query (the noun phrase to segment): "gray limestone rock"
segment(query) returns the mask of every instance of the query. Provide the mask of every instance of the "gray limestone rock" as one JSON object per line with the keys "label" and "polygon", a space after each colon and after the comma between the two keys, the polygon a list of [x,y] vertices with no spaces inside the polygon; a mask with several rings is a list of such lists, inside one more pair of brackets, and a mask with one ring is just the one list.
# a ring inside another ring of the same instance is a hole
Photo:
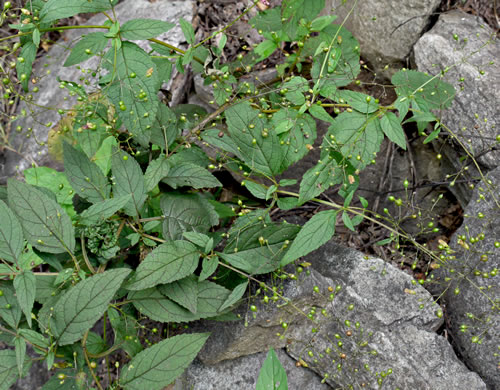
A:
{"label": "gray limestone rock", "polygon": [[[500,249],[494,245],[500,241],[500,205],[499,201],[500,187],[500,166],[486,175],[492,184],[488,185],[484,182],[478,184],[471,201],[465,210],[465,219],[463,224],[451,239],[450,246],[453,251],[454,259],[447,260],[446,265],[434,272],[432,277],[437,282],[432,287],[433,292],[439,294],[444,293],[443,297],[455,346],[468,366],[480,374],[487,384],[496,389],[500,389],[499,353],[500,349],[500,282],[497,273],[500,266]],[[484,233],[484,239],[473,243],[468,238],[477,237]],[[480,343],[471,342],[474,336],[479,338]],[[463,235],[467,236],[465,242],[459,238]],[[463,333],[462,326],[466,327],[467,331]],[[459,289],[459,293],[455,294],[455,289]],[[446,281],[447,276],[452,279]],[[449,272],[454,269],[453,275]]]}
{"label": "gray limestone rock", "polygon": [[[375,71],[386,76],[390,76],[404,64],[412,49],[426,27],[432,14],[440,4],[440,0],[371,0],[359,1],[327,0],[329,13],[338,15],[337,24],[347,18],[345,26],[360,42],[362,54],[370,63]],[[391,66],[386,73],[383,69],[387,65]],[[355,3],[352,14],[349,14]]]}
{"label": "gray limestone rock", "polygon": [[457,359],[450,344],[435,332],[443,322],[435,314],[439,307],[432,303],[432,297],[408,275],[379,259],[367,258],[357,251],[339,246],[331,241],[309,256],[308,260],[324,275],[340,283],[343,287],[330,305],[326,307],[328,314],[326,319],[316,316],[320,325],[317,332],[311,333],[311,325],[291,328],[289,337],[295,341],[287,346],[288,351],[295,359],[303,359],[310,367],[322,376],[328,374],[327,382],[336,388],[362,387],[377,388],[380,380],[386,388],[417,389],[485,389],[486,387],[477,374],[472,373]]}
{"label": "gray limestone rock", "polygon": [[[67,90],[60,90],[57,78],[79,82],[81,77],[92,78],[85,69],[95,69],[99,64],[99,59],[95,57],[77,66],[65,68],[61,66],[69,54],[69,48],[77,42],[77,38],[84,32],[80,30],[71,30],[56,45],[52,46],[46,57],[39,60],[34,69],[34,75],[41,77],[37,85],[41,91],[34,95],[34,103],[42,107],[21,105],[19,110],[25,108],[28,114],[26,118],[21,117],[13,126],[21,125],[24,129],[33,128],[30,138],[26,138],[26,131],[20,135],[16,134],[11,141],[16,149],[20,149],[23,157],[17,154],[7,151],[4,157],[5,161],[0,161],[0,183],[5,182],[7,178],[31,166],[32,162],[47,166],[55,166],[48,153],[47,146],[40,145],[41,141],[47,143],[48,132],[51,126],[45,126],[49,123],[55,124],[62,118],[57,112],[58,108],[68,109],[76,103],[76,98],[67,98]],[[176,24],[181,17],[187,20],[192,20],[192,0],[160,0],[152,2],[145,0],[125,0],[115,7],[115,12],[118,20],[122,23],[134,18],[146,18],[159,19]],[[185,40],[181,29],[178,25],[157,38],[179,47]],[[99,14],[86,21],[87,25],[99,25],[105,21],[105,15]],[[139,45],[145,48],[149,47],[146,41],[138,41]]]}
{"label": "gray limestone rock", "polygon": [[[268,352],[262,352],[230,360],[229,360],[210,366],[205,365],[196,359],[188,368],[183,376],[177,380],[173,390],[232,390],[237,389],[246,390],[255,389],[260,370]],[[321,383],[321,379],[316,373],[303,367],[297,367],[295,360],[285,353],[283,349],[277,349],[276,353],[287,374],[288,390],[327,390],[332,388],[329,385]]]}
{"label": "gray limestone rock", "polygon": [[[421,37],[414,47],[414,56],[418,70],[434,75],[449,68],[443,79],[455,86],[457,93],[451,108],[440,113],[443,123],[451,129],[475,157],[489,169],[498,167],[500,159],[500,152],[496,138],[500,124],[500,114],[498,102],[500,101],[500,65],[497,60],[500,56],[500,43],[496,40],[494,31],[483,23],[481,18],[470,15],[457,10],[441,15],[432,29]],[[457,170],[460,168],[459,158],[451,156]],[[466,155],[462,148],[457,146],[456,153],[460,156]]]}

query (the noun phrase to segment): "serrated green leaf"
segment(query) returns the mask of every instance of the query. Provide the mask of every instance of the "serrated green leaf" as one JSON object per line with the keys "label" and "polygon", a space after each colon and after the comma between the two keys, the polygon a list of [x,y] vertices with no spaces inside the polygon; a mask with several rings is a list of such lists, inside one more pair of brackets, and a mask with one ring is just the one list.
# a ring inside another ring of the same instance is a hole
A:
{"label": "serrated green leaf", "polygon": [[18,329],[18,334],[26,339],[32,346],[42,348],[49,348],[50,344],[49,340],[46,338],[41,334],[35,331],[28,329]]}
{"label": "serrated green leaf", "polygon": [[435,77],[419,72],[411,70],[401,70],[392,76],[391,81],[396,87],[396,92],[399,100],[405,98],[416,101],[422,107],[426,107],[428,110],[449,108],[455,95],[455,89],[451,84],[441,81],[439,77]]}
{"label": "serrated green leaf", "polygon": [[39,187],[47,188],[56,195],[57,203],[61,205],[72,205],[73,191],[74,191],[71,186],[64,173],[48,167],[44,167],[40,166],[40,167],[29,168],[23,171],[24,176],[27,183]]}
{"label": "serrated green leaf", "polygon": [[248,281],[242,283],[235,287],[226,300],[222,305],[219,310],[219,311],[223,311],[229,308],[234,305],[239,301],[246,291],[248,286]]}
{"label": "serrated green leaf", "polygon": [[266,199],[267,188],[260,184],[249,181],[245,181],[245,186],[249,191],[252,195],[259,199]]}
{"label": "serrated green leaf", "polygon": [[298,199],[299,198],[291,197],[284,197],[282,198],[278,198],[277,203],[278,207],[282,210],[289,210],[295,208],[299,206]]}
{"label": "serrated green leaf", "polygon": [[205,248],[210,242],[211,239],[213,243],[213,239],[202,233],[191,231],[189,232],[184,232],[183,235],[186,239],[193,243],[201,248]]}
{"label": "serrated green leaf", "polygon": [[283,84],[282,89],[286,91],[285,96],[289,101],[296,105],[301,105],[305,103],[304,93],[308,91],[309,87],[309,84],[307,80],[301,77],[293,77],[291,80]]}
{"label": "serrated green leaf", "polygon": [[199,276],[198,280],[200,282],[209,278],[216,270],[218,266],[218,256],[214,256],[210,257],[205,257],[203,260],[202,265],[202,269]]}
{"label": "serrated green leaf", "polygon": [[9,203],[17,216],[23,228],[25,238],[31,245],[44,252],[55,253],[73,252],[75,248],[74,228],[69,217],[58,204],[40,191],[29,185],[9,178],[8,183],[8,191]]}
{"label": "serrated green leaf", "polygon": [[101,171],[98,166],[91,162],[84,153],[76,149],[67,143],[64,143],[63,149],[65,173],[68,180],[75,192],[92,203],[103,201],[109,197],[110,188],[108,180]]}
{"label": "serrated green leaf", "polygon": [[329,25],[335,20],[337,19],[337,15],[326,15],[318,17],[311,22],[311,31],[313,31],[317,32],[322,30]]}
{"label": "serrated green leaf", "polygon": [[226,301],[230,293],[230,291],[223,287],[206,280],[198,283],[198,302],[196,314],[193,313],[167,298],[161,292],[164,286],[129,293],[128,297],[139,311],[150,318],[156,321],[167,322],[188,322],[197,320],[203,318],[208,318],[216,316],[221,313],[220,308],[222,304]]}
{"label": "serrated green leaf", "polygon": [[104,50],[108,42],[108,38],[106,37],[104,32],[94,32],[86,35],[81,38],[73,47],[70,54],[66,60],[63,66],[66,67],[74,65],[79,63],[85,61],[90,58]]}
{"label": "serrated green leaf", "polygon": [[122,209],[129,202],[131,198],[131,194],[127,194],[114,198],[108,199],[104,201],[94,204],[87,209],[82,212],[80,216],[80,223],[87,226],[90,226],[108,218],[115,214],[118,210]]}
{"label": "serrated green leaf", "polygon": [[110,323],[115,333],[115,337],[114,341],[115,345],[121,345],[122,349],[127,352],[130,356],[134,356],[142,350],[142,344],[134,337],[130,338],[130,335],[137,335],[136,323],[137,319],[133,316],[130,316],[124,312],[120,312],[114,308],[110,307],[107,312]]}
{"label": "serrated green leaf", "polygon": [[24,246],[23,231],[20,223],[14,214],[4,202],[0,199],[0,221],[3,221],[0,225],[0,258],[13,263],[18,263]]}
{"label": "serrated green leaf", "polygon": [[169,146],[173,144],[176,138],[180,135],[180,131],[177,125],[177,118],[172,110],[163,104],[160,104],[156,117],[152,125],[151,132],[151,142],[161,147],[166,150]]}
{"label": "serrated green leaf", "polygon": [[154,38],[165,32],[166,32],[176,26],[172,23],[166,22],[160,20],[150,19],[145,19],[140,18],[136,19],[133,19],[124,23],[120,28],[120,34],[123,39],[136,40]]}
{"label": "serrated green leaf", "polygon": [[358,92],[347,90],[339,90],[337,93],[339,98],[343,98],[353,108],[357,111],[361,113],[367,114],[372,113],[378,110],[380,104],[375,103],[375,99],[365,94]]}
{"label": "serrated green leaf", "polygon": [[21,82],[24,92],[28,92],[28,85],[30,80],[30,76],[32,72],[32,64],[35,59],[37,50],[37,46],[32,42],[28,42],[22,46],[20,54],[18,58],[23,58],[24,60],[22,62],[18,60],[16,63],[16,70],[18,78]]}
{"label": "serrated green leaf", "polygon": [[38,49],[40,42],[40,30],[37,28],[36,28],[33,30],[32,37],[33,42]]}
{"label": "serrated green leaf", "polygon": [[337,214],[337,210],[327,210],[315,214],[302,228],[281,261],[281,267],[292,262],[300,257],[304,256],[321,246],[331,239],[335,231],[335,226]]}
{"label": "serrated green leaf", "polygon": [[218,253],[219,256],[233,266],[239,269],[252,274],[261,274],[273,271],[279,267],[286,248],[285,241],[292,241],[300,230],[299,226],[288,224],[271,224],[263,227],[261,222],[243,229],[238,233],[229,241],[224,249],[224,253]]}
{"label": "serrated green leaf", "polygon": [[161,283],[170,283],[183,278],[193,273],[197,267],[200,255],[196,246],[189,242],[185,241],[170,241],[160,245],[147,255],[145,259],[141,262],[132,278],[126,286],[127,290],[141,290],[155,286]]}
{"label": "serrated green leaf", "polygon": [[146,170],[144,177],[146,189],[148,191],[152,191],[161,180],[167,176],[170,170],[170,163],[164,155],[160,155],[156,160],[151,161]]}
{"label": "serrated green leaf", "polygon": [[107,346],[107,345],[101,336],[94,332],[89,332],[87,337],[86,346],[87,349],[89,353],[94,354],[98,354],[106,350]]}
{"label": "serrated green leaf", "polygon": [[255,26],[255,29],[259,30],[268,31],[279,31],[282,29],[281,12],[280,6],[270,9],[260,12],[249,21],[249,25]]}
{"label": "serrated green leaf", "polygon": [[172,166],[167,176],[162,181],[174,188],[189,186],[197,189],[202,188],[210,188],[222,186],[218,179],[214,176],[206,169],[192,163],[185,163],[181,162],[173,166]]}
{"label": "serrated green leaf", "polygon": [[395,143],[399,146],[404,150],[406,150],[406,139],[404,131],[397,116],[391,112],[386,112],[384,116],[380,120],[380,124],[383,132],[391,141]]}
{"label": "serrated green leaf", "polygon": [[23,368],[25,360],[26,354],[26,342],[23,338],[19,337],[15,337],[14,341],[14,345],[16,354],[16,360],[18,371],[18,377],[21,377],[23,374]]}
{"label": "serrated green leaf", "polygon": [[330,154],[323,159],[319,161],[317,165],[309,169],[304,175],[300,184],[298,204],[302,204],[319,195],[333,185],[342,182],[342,176],[339,174],[340,168],[336,160]]}
{"label": "serrated green leaf", "polygon": [[113,150],[118,145],[115,136],[109,136],[103,140],[99,148],[91,159],[101,170],[104,175],[108,174],[111,168],[111,162]]}
{"label": "serrated green leaf", "polygon": [[13,284],[19,304],[25,316],[29,326],[31,327],[32,323],[31,313],[35,299],[36,293],[36,277],[33,272],[29,271],[24,271],[17,274],[14,280]]}
{"label": "serrated green leaf", "polygon": [[[9,349],[2,349],[0,352],[0,390],[9,390],[19,377],[17,370],[17,364],[16,351]],[[31,365],[31,361],[27,359],[24,365],[23,371],[21,376],[26,375]]]}
{"label": "serrated green leaf", "polygon": [[193,274],[189,276],[174,282],[164,285],[161,289],[162,294],[183,307],[189,310],[191,313],[196,314],[197,309],[198,293],[198,282]]}
{"label": "serrated green leaf", "polygon": [[376,153],[380,150],[380,146],[383,139],[383,133],[380,127],[380,123],[377,119],[377,116],[367,116],[354,110],[353,112],[344,112],[335,118],[335,122],[330,127],[325,139],[326,140],[331,136],[333,136],[342,155],[349,156],[348,161],[357,169],[362,169],[375,158]]}
{"label": "serrated green leaf", "polygon": [[280,362],[274,350],[275,349],[270,348],[267,356],[261,368],[257,382],[256,386],[256,390],[288,390],[288,385],[286,372]]}
{"label": "serrated green leaf", "polygon": [[80,282],[65,292],[55,305],[52,316],[52,329],[60,346],[71,344],[81,339],[86,331],[92,327],[101,317],[123,282],[130,272],[130,269],[113,269],[93,276]]}
{"label": "serrated green leaf", "polygon": [[231,137],[239,147],[241,156],[250,168],[254,169],[259,173],[272,176],[280,171],[283,156],[279,141],[278,135],[272,131],[268,131],[267,137],[262,136],[264,128],[264,120],[259,117],[259,111],[252,108],[247,101],[233,106],[225,112],[228,125],[228,131]]}
{"label": "serrated green leaf", "polygon": [[131,195],[132,199],[124,206],[124,210],[129,216],[138,216],[147,196],[144,177],[141,168],[135,159],[123,150],[119,149],[115,149],[112,158],[112,171],[115,183],[114,182],[113,191],[114,195],[118,197],[126,195]]}
{"label": "serrated green leaf", "polygon": [[0,282],[0,289],[3,293],[0,297],[0,318],[2,318],[6,324],[10,326],[11,328],[16,329],[20,321],[22,313],[21,309],[17,300],[15,296],[14,291],[10,284],[4,282]]}
{"label": "serrated green leaf", "polygon": [[280,145],[283,150],[283,158],[280,170],[282,172],[293,164],[302,159],[312,148],[317,136],[316,127],[316,121],[308,114],[297,115],[296,111],[291,109],[282,109],[273,115],[272,123],[277,123],[274,121],[282,121],[288,118],[292,123],[292,127],[289,132],[285,133],[279,135]]}
{"label": "serrated green leaf", "polygon": [[316,104],[314,104],[309,108],[309,113],[310,111],[311,115],[318,119],[319,119],[328,123],[333,123],[334,119],[328,114],[324,108]]}
{"label": "serrated green leaf", "polygon": [[[320,89],[325,85],[336,88],[348,85],[355,80],[360,72],[360,58],[359,43],[348,30],[335,24],[331,24],[324,28],[316,37],[312,37],[306,41],[301,53],[301,58],[305,58],[314,54],[321,42],[334,43],[329,53],[320,53],[315,59],[312,66],[311,73],[314,82],[319,82]],[[330,56],[326,61],[330,60],[331,66],[322,67],[325,61],[326,55]],[[331,54],[335,54],[335,58],[331,58]],[[339,45],[339,35],[342,39]]]}
{"label": "serrated green leaf", "polygon": [[[118,114],[127,129],[142,146],[148,147],[151,136],[151,130],[159,105],[157,94],[158,78],[158,72],[154,63],[149,55],[138,46],[131,42],[125,41],[116,52],[111,48],[104,57],[104,66],[111,71],[114,77],[113,81],[105,90],[110,101],[115,105]],[[139,97],[143,91],[146,98]]]}
{"label": "serrated green leaf", "polygon": [[42,21],[47,23],[56,20],[70,17],[80,13],[93,13],[105,11],[112,7],[112,3],[108,0],[95,0],[91,1],[85,0],[65,0],[62,4],[60,0],[48,0],[44,5],[40,13],[40,18]]}
{"label": "serrated green leaf", "polygon": [[120,385],[127,390],[143,390],[146,388],[150,390],[159,390],[170,384],[179,376],[180,376],[196,356],[208,338],[209,333],[200,333],[196,334],[189,334],[179,335],[166,339],[136,355],[127,366],[122,369],[120,379]]}
{"label": "serrated green leaf", "polygon": [[193,26],[183,18],[181,18],[179,22],[183,33],[185,37],[187,42],[191,45],[194,44],[195,40],[195,34]]}
{"label": "serrated green leaf", "polygon": [[218,216],[213,207],[208,201],[198,194],[181,194],[169,193],[163,195],[160,203],[163,214],[165,218],[163,224],[163,235],[165,239],[175,240],[182,238],[182,233],[189,231],[195,231],[205,233],[213,226],[217,225],[219,221]]}
{"label": "serrated green leaf", "polygon": [[344,211],[342,214],[342,220],[345,226],[352,231],[355,231],[353,222],[352,221],[348,214]]}
{"label": "serrated green leaf", "polygon": [[274,41],[270,40],[266,40],[262,42],[254,49],[255,53],[259,56],[259,61],[261,61],[267,58],[268,57],[277,49],[278,45]]}
{"label": "serrated green leaf", "polygon": [[295,41],[300,24],[300,20],[303,19],[310,21],[325,7],[325,0],[285,0],[281,8],[282,10],[282,17],[288,19],[288,21],[284,23],[284,30],[291,39]]}

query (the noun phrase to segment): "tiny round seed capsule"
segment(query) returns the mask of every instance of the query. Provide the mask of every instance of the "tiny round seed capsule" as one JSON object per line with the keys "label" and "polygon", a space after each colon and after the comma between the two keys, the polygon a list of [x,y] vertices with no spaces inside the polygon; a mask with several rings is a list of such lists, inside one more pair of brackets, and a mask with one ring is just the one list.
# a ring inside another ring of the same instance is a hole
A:
{"label": "tiny round seed capsule", "polygon": [[257,307],[255,305],[251,305],[250,308],[251,311],[253,312],[257,312]]}
{"label": "tiny round seed capsule", "polygon": [[126,155],[124,155],[123,158],[124,161],[127,161],[128,160],[128,156]]}

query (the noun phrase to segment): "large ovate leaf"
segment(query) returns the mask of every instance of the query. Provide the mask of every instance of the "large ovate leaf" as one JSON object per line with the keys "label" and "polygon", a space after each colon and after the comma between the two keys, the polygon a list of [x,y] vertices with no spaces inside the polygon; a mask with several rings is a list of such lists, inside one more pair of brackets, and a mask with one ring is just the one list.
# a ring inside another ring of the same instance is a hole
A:
{"label": "large ovate leaf", "polygon": [[112,7],[112,3],[108,0],[94,0],[90,1],[86,0],[65,0],[62,2],[59,0],[48,0],[43,7],[40,13],[40,19],[44,22],[50,22],[59,19],[67,18],[82,13],[93,13],[105,11]]}
{"label": "large ovate leaf", "polygon": [[198,297],[196,313],[193,313],[166,297],[164,293],[165,285],[154,288],[129,293],[128,297],[139,311],[143,314],[156,321],[167,322],[185,322],[194,321],[203,318],[215,317],[221,313],[220,309],[223,304],[228,298],[231,292],[222,286],[205,280],[198,283]]}
{"label": "large ovate leaf", "polygon": [[286,372],[280,362],[274,350],[275,349],[270,348],[267,356],[261,368],[257,382],[255,390],[288,390],[288,385]]}
{"label": "large ovate leaf", "polygon": [[239,269],[252,274],[261,274],[273,271],[277,269],[289,243],[293,240],[300,229],[298,226],[289,224],[266,224],[258,223],[253,225],[246,227],[235,233],[232,233],[232,238],[226,246],[223,253],[218,253],[219,256],[233,266]]}
{"label": "large ovate leaf", "polygon": [[86,60],[102,51],[106,47],[108,40],[104,32],[94,32],[86,35],[82,37],[78,43],[71,49],[71,53],[66,60],[63,66],[68,67],[77,64]]}
{"label": "large ovate leaf", "polygon": [[0,221],[3,221],[0,224],[0,258],[13,263],[18,263],[24,246],[23,234],[21,225],[14,214],[4,202],[0,199]]}
{"label": "large ovate leaf", "polygon": [[302,256],[304,256],[318,248],[332,238],[335,231],[336,216],[338,211],[336,210],[326,210],[316,214],[304,225],[281,261],[282,266],[288,264]]}
{"label": "large ovate leaf", "polygon": [[30,327],[32,323],[31,313],[35,299],[37,286],[36,281],[36,277],[34,273],[30,271],[24,271],[17,274],[14,280],[13,284],[16,294],[17,299],[22,310]]}
{"label": "large ovate leaf", "polygon": [[127,390],[159,390],[167,386],[180,376],[196,356],[208,338],[209,333],[197,333],[193,334],[185,334],[172,337],[162,341],[136,355],[127,366],[122,369],[120,379],[120,385]]}
{"label": "large ovate leaf", "polygon": [[126,195],[130,195],[131,199],[124,207],[124,212],[131,216],[135,216],[138,215],[147,197],[144,177],[141,168],[135,159],[123,150],[115,149],[112,158],[112,174],[113,172],[115,182],[113,188],[114,195],[118,197]]}
{"label": "large ovate leaf", "polygon": [[251,107],[249,103],[245,102],[236,105],[228,109],[225,113],[227,121],[229,134],[238,146],[240,154],[247,165],[258,173],[271,176],[280,172],[283,156],[278,136],[275,131],[268,129],[264,132],[265,123],[264,119],[259,117],[259,111]]}
{"label": "large ovate leaf", "polygon": [[71,344],[81,339],[86,331],[92,327],[101,317],[107,309],[108,305],[123,282],[130,272],[130,269],[114,269],[93,276],[80,282],[76,285],[68,290],[58,301],[54,308],[52,318],[52,329],[57,339],[59,345],[66,345]]}
{"label": "large ovate leaf", "polygon": [[181,239],[184,232],[194,231],[202,233],[206,233],[211,227],[217,225],[219,221],[218,215],[215,211],[213,206],[204,198],[198,194],[181,194],[169,193],[163,195],[160,204],[164,216],[163,229],[163,238],[172,240]]}
{"label": "large ovate leaf", "polygon": [[77,194],[86,199],[92,203],[103,201],[109,197],[110,188],[108,180],[104,175],[97,165],[90,161],[88,157],[82,152],[65,142],[63,147],[64,159],[64,164],[66,176],[71,185]]}
{"label": "large ovate leaf", "polygon": [[157,93],[157,86],[158,72],[154,63],[146,52],[131,42],[123,42],[120,48],[112,47],[104,57],[105,65],[113,74],[113,79],[111,83],[105,90],[109,99],[115,106],[119,116],[127,129],[141,145],[147,147],[151,137],[151,127],[155,119],[159,104]]}
{"label": "large ovate leaf", "polygon": [[441,81],[440,77],[434,77],[421,72],[410,70],[401,70],[392,76],[391,82],[396,86],[396,92],[399,100],[403,99],[408,100],[414,100],[419,106],[424,107],[428,110],[433,109],[442,109],[450,107],[455,95],[455,89],[451,84]]}
{"label": "large ovate leaf", "polygon": [[198,294],[198,283],[197,279],[193,274],[187,277],[172,283],[167,284],[162,287],[161,292],[167,297],[178,304],[187,309],[195,315],[197,310]]}
{"label": "large ovate leaf", "polygon": [[380,148],[381,143],[383,139],[383,133],[380,127],[380,123],[376,115],[370,116],[354,111],[352,112],[344,112],[335,118],[334,123],[330,126],[324,142],[331,142],[337,150],[341,152],[355,168],[361,170],[374,159]]}
{"label": "large ovate leaf", "polygon": [[133,19],[124,23],[120,28],[120,33],[122,38],[132,40],[136,40],[154,38],[165,32],[166,32],[175,26],[173,23],[165,22],[160,20],[137,18],[139,19]]}
{"label": "large ovate leaf", "polygon": [[198,266],[199,252],[195,245],[186,241],[171,241],[160,245],[151,252],[147,256],[140,264],[131,280],[125,287],[130,290],[140,290],[155,286],[162,283],[170,283],[183,278],[193,273]]}
{"label": "large ovate leaf", "polygon": [[195,164],[187,162],[179,162],[171,167],[167,176],[162,181],[169,185],[174,189],[179,187],[188,186],[198,189],[201,188],[210,188],[223,186],[222,185],[219,180],[206,169]]}
{"label": "large ovate leaf", "polygon": [[9,203],[17,216],[23,228],[25,237],[30,244],[43,252],[54,253],[73,252],[75,248],[75,239],[73,226],[69,217],[57,203],[39,190],[27,184],[9,178],[8,185],[8,193]]}

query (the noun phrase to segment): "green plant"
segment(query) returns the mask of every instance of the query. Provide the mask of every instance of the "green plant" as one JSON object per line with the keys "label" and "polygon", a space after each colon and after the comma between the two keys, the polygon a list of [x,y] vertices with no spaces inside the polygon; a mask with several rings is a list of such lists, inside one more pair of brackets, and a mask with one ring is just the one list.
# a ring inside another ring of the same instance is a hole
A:
{"label": "green plant", "polygon": [[[402,123],[415,122],[428,143],[438,135],[441,127],[432,110],[446,108],[453,98],[454,88],[435,77],[408,70],[399,71],[392,79],[398,98],[387,107],[371,96],[343,88],[356,81],[360,70],[359,43],[333,16],[317,16],[324,6],[324,1],[283,1],[283,6],[261,12],[250,22],[266,39],[250,52],[224,64],[221,59],[227,37],[221,30],[219,45],[208,45],[209,39],[196,43],[193,28],[186,20],[180,23],[190,48],[184,51],[154,38],[174,26],[158,20],[132,20],[122,24],[107,13],[117,1],[103,0],[67,0],[62,8],[59,0],[33,0],[11,17],[19,17],[19,23],[10,26],[19,30],[20,43],[11,46],[17,78],[25,93],[37,93],[29,81],[38,46],[47,32],[84,26],[57,26],[60,19],[90,12],[103,12],[109,19],[95,32],[82,36],[63,65],[75,65],[93,56],[100,56],[100,67],[92,70],[97,81],[91,94],[84,84],[60,79],[60,86],[79,101],[70,111],[60,110],[62,119],[53,131],[49,149],[64,161],[64,173],[36,165],[24,172],[26,183],[10,178],[6,191],[0,192],[0,220],[9,222],[0,226],[1,277],[0,314],[4,341],[16,348],[0,351],[2,389],[27,372],[31,363],[25,352],[29,343],[48,366],[59,370],[52,380],[87,387],[93,380],[100,389],[96,360],[106,358],[105,371],[110,371],[109,356],[122,349],[130,360],[111,385],[127,389],[162,388],[175,380],[196,356],[209,334],[178,334],[148,347],[148,338],[158,333],[154,327],[149,336],[138,339],[145,318],[164,323],[185,323],[203,318],[222,320],[236,319],[231,311],[241,302],[250,282],[260,283],[254,276],[278,271],[332,239],[338,216],[351,231],[364,219],[377,220],[367,210],[367,201],[359,197],[362,207],[352,206],[360,171],[373,162],[385,135],[404,150],[406,143]],[[210,113],[188,104],[170,108],[160,102],[158,91],[171,77],[174,66],[181,73],[189,66],[213,86],[215,111]],[[319,161],[303,176],[298,193],[288,190],[296,181],[279,179],[279,175],[310,152],[316,139],[316,119],[331,124],[321,143]],[[297,207],[311,200],[329,207],[313,216],[304,226],[273,222],[268,214],[275,207],[285,210]],[[231,171],[252,195],[224,203],[217,200],[222,184],[215,173],[223,169]],[[243,78],[276,51],[283,53],[284,61],[277,66],[277,79],[259,85]],[[327,189],[337,185],[344,202],[339,204],[317,198]],[[14,74],[2,67],[7,98],[16,95]],[[149,40],[152,51],[146,52],[130,40]],[[5,3],[2,19],[10,17],[10,6]],[[434,132],[424,134],[428,123],[435,122]],[[102,334],[92,331],[100,320],[103,328]],[[410,241],[414,239],[387,227]],[[29,103],[28,95],[18,95]]]}

